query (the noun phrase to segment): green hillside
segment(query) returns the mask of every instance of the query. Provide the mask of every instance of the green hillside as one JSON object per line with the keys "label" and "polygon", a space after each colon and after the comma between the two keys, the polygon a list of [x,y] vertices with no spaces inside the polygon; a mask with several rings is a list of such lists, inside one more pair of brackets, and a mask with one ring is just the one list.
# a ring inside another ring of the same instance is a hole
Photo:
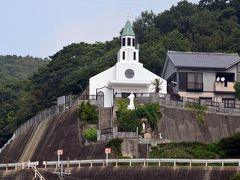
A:
{"label": "green hillside", "polygon": [[[235,52],[240,53],[240,0],[234,0],[227,1],[223,0],[216,1],[212,0],[203,0],[197,5],[183,1],[172,7],[171,9],[159,14],[155,14],[152,12],[144,12],[134,21],[133,26],[137,39],[140,44],[140,60],[146,68],[157,74],[160,74],[164,61],[167,50],[192,51],[223,52]],[[27,80],[16,83],[8,83],[4,85],[0,84],[0,146],[10,137],[12,132],[21,124],[41,110],[51,106],[57,97],[69,93],[78,94],[82,92],[88,84],[88,79],[92,76],[108,68],[116,63],[117,56],[116,54],[120,46],[119,38],[115,38],[111,41],[102,43],[89,44],[85,43],[72,44],[64,48],[51,57],[52,60],[46,67],[42,68]]]}
{"label": "green hillside", "polygon": [[0,56],[0,83],[5,83],[14,80],[21,80],[25,79],[29,77],[40,67],[41,67],[45,66],[48,62],[48,60],[44,60],[40,58],[35,58],[28,56],[24,57],[18,56],[12,56],[9,55],[5,56]]}

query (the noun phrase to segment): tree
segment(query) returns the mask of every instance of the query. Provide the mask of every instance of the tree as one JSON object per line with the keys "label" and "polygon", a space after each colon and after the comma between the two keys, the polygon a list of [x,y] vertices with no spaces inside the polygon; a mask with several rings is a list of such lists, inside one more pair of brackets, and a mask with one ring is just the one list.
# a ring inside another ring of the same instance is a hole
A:
{"label": "tree", "polygon": [[162,83],[164,82],[159,79],[158,78],[154,79],[154,81],[152,83],[153,87],[154,86],[156,94],[157,93],[159,93],[162,88]]}
{"label": "tree", "polygon": [[240,99],[240,82],[236,82],[234,85],[235,93],[238,99]]}
{"label": "tree", "polygon": [[97,140],[97,129],[95,128],[90,128],[88,129],[87,129],[83,132],[83,136],[88,140],[92,142],[96,142]]}
{"label": "tree", "polygon": [[80,121],[90,123],[97,123],[98,118],[98,114],[95,106],[91,105],[89,101],[87,103],[83,102],[80,104],[79,109],[79,115]]}

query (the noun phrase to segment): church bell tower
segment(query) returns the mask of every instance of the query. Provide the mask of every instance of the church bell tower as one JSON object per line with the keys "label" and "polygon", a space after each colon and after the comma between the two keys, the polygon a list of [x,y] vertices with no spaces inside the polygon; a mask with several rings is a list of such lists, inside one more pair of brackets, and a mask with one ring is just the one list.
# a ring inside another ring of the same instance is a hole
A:
{"label": "church bell tower", "polygon": [[127,21],[121,36],[121,48],[118,53],[118,62],[125,63],[139,63],[139,52],[137,48],[136,47],[135,34],[132,28],[130,21],[129,20]]}

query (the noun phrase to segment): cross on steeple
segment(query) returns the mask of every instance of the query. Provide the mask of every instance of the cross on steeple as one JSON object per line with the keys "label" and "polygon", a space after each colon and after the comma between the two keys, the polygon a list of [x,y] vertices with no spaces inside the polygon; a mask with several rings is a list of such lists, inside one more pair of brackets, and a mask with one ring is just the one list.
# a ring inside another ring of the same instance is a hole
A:
{"label": "cross on steeple", "polygon": [[129,22],[130,17],[131,17],[129,12],[126,16],[126,17]]}

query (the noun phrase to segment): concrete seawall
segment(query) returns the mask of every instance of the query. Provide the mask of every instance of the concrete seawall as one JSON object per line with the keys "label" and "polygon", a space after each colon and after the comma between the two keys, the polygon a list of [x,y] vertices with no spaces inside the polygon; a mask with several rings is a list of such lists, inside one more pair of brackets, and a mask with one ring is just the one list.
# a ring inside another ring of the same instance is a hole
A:
{"label": "concrete seawall", "polygon": [[[212,168],[208,167],[209,168],[199,167],[174,167],[176,168],[170,167],[98,167],[86,168],[74,168],[68,169],[71,171],[71,175],[65,177],[64,179],[69,180],[79,179],[98,180],[153,180],[151,179],[160,180],[170,180],[174,179],[183,180],[227,180],[239,170],[238,168],[228,167],[223,168],[217,167]],[[20,170],[22,171],[8,172],[0,171],[0,179],[4,179],[6,180],[11,178],[11,180],[29,180],[33,178],[33,172],[30,170]],[[60,179],[55,175],[51,174],[53,171],[53,169],[41,170],[39,170],[46,179],[51,180]]]}

